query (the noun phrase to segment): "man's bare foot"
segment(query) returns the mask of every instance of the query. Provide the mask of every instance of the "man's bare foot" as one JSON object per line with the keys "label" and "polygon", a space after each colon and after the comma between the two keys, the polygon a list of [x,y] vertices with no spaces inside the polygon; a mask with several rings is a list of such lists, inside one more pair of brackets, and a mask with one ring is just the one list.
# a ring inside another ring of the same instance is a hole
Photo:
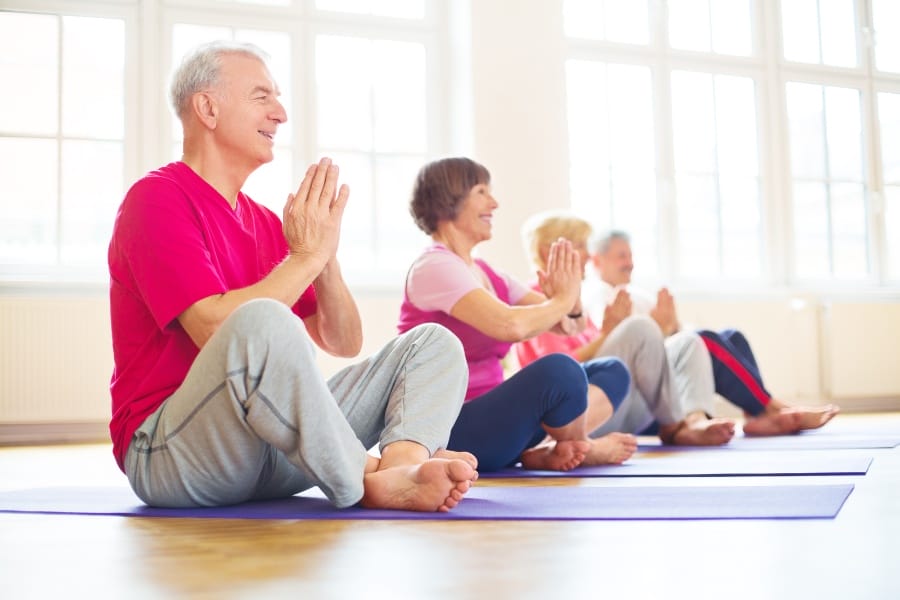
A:
{"label": "man's bare foot", "polygon": [[463,451],[454,451],[442,448],[435,451],[433,458],[440,458],[452,460],[453,459],[458,459],[467,462],[473,469],[477,469],[477,458],[471,453]]}
{"label": "man's bare foot", "polygon": [[447,512],[457,505],[471,486],[471,482],[477,477],[477,472],[465,460],[435,458],[418,465],[395,466],[369,473],[364,476],[364,494],[360,504],[367,508],[393,509],[426,512]]}
{"label": "man's bare foot", "polygon": [[660,430],[660,436],[667,444],[691,446],[710,446],[723,445],[729,442],[735,434],[735,423],[728,419],[716,418],[710,419],[705,417],[701,418],[688,419],[669,427],[667,432],[662,426]]}
{"label": "man's bare foot", "polygon": [[524,469],[543,470],[568,471],[576,467],[582,463],[591,448],[591,443],[586,440],[566,440],[564,441],[553,441],[549,443],[544,443],[524,451],[520,458]]}
{"label": "man's bare foot", "polygon": [[637,438],[631,434],[615,432],[591,440],[591,447],[582,464],[590,465],[621,464],[632,456],[637,449]]}
{"label": "man's bare foot", "polygon": [[805,430],[818,428],[824,425],[839,413],[839,407],[832,405],[827,405],[822,407],[777,407],[773,410],[768,409],[761,415],[748,419],[743,426],[744,434],[752,436],[768,436],[792,434]]}

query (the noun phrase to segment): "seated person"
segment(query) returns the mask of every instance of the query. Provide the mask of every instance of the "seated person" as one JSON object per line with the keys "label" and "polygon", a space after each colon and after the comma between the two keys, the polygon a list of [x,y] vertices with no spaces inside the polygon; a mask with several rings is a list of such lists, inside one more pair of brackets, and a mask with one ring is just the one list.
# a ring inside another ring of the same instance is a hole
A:
{"label": "seated person", "polygon": [[[362,340],[359,312],[342,277],[336,254],[348,189],[337,185],[338,169],[327,159],[309,167],[296,193],[288,196],[282,220],[240,190],[253,170],[273,159],[273,137],[287,117],[262,50],[250,44],[216,41],[189,52],[173,76],[171,99],[184,131],[183,157],[142,177],[128,191],[118,211],[109,248],[110,297],[114,367],[111,385],[113,415],[110,425],[114,456],[137,496],[149,505],[168,507],[216,506],[287,497],[317,485],[334,505],[444,512],[456,507],[477,477],[475,456],[444,449],[461,404],[467,375],[462,348],[456,337],[441,326],[425,325],[397,338],[372,357],[348,367],[326,381],[316,366],[314,345],[334,355],[348,357],[359,353]],[[379,459],[366,451],[379,442]]]}
{"label": "seated person", "polygon": [[572,332],[582,320],[580,305],[581,270],[569,241],[553,244],[546,269],[541,275],[544,293],[533,291],[472,255],[473,248],[491,237],[494,213],[498,205],[491,192],[488,169],[468,158],[446,158],[423,166],[416,180],[410,210],[417,225],[435,242],[416,259],[408,272],[398,326],[400,333],[427,322],[443,324],[461,339],[469,367],[469,379],[465,402],[449,438],[448,449],[472,452],[483,472],[520,463],[530,469],[568,470],[582,464],[622,463],[637,449],[635,437],[618,433],[593,440],[586,435],[612,415],[612,404],[618,403],[630,387],[628,371],[617,359],[601,359],[585,367],[563,354],[549,355],[505,379],[501,363],[512,343],[554,328]]}
{"label": "seated person", "polygon": [[[747,417],[743,429],[747,435],[776,435],[793,433],[822,426],[839,413],[839,408],[831,404],[820,407],[794,407],[774,397],[766,390],[758,365],[748,342],[742,333],[733,328],[721,331],[702,330],[698,331],[710,355],[716,393],[742,409]],[[607,304],[623,289],[627,289],[633,301],[633,314],[648,315],[656,321],[664,335],[673,336],[682,331],[673,297],[667,288],[659,289],[655,297],[631,285],[631,275],[634,267],[629,237],[626,232],[612,231],[595,240],[591,260],[599,280],[594,289],[585,291],[585,304],[596,314],[602,314]]]}
{"label": "seated person", "polygon": [[[632,375],[632,388],[609,422],[591,433],[601,436],[611,430],[647,434],[656,432],[665,443],[683,445],[719,445],[729,442],[734,432],[734,423],[727,419],[714,419],[709,416],[714,393],[708,354],[698,336],[692,333],[684,333],[665,341],[655,324],[648,317],[630,317],[631,307],[627,293],[622,292],[606,307],[601,329],[586,315],[580,316],[585,329],[572,335],[559,335],[551,331],[517,343],[515,348],[520,364],[527,365],[551,353],[565,353],[582,362],[605,356],[617,356],[625,362]],[[523,227],[523,237],[531,260],[540,273],[546,266],[552,241],[562,238],[569,240],[577,252],[581,277],[588,261],[587,245],[592,230],[589,223],[565,211],[535,214]]]}

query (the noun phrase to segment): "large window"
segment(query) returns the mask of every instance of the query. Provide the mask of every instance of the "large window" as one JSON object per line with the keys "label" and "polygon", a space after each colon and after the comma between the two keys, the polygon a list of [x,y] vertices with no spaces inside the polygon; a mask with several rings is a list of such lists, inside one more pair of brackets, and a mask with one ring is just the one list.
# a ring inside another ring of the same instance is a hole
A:
{"label": "large window", "polygon": [[181,127],[168,108],[167,81],[174,64],[195,44],[215,39],[233,39],[255,43],[271,55],[271,66],[289,117],[276,136],[275,160],[254,172],[243,189],[280,215],[287,194],[295,190],[307,165],[325,155],[333,157],[352,192],[342,231],[341,258],[345,275],[355,283],[400,282],[405,268],[426,242],[405,211],[416,172],[430,156],[443,152],[444,129],[434,125],[436,114],[445,114],[437,68],[443,64],[441,44],[447,42],[439,3],[428,0],[143,0],[120,0],[116,2],[12,0],[0,12],[0,78],[17,84],[0,98],[0,161],[16,168],[4,169],[4,197],[0,201],[0,279],[103,281],[106,277],[106,250],[116,209],[129,184],[148,170],[181,157]]}
{"label": "large window", "polygon": [[591,215],[599,227],[630,230],[641,275],[702,284],[723,279],[781,285],[894,285],[900,278],[900,147],[895,141],[900,130],[900,62],[897,58],[900,8],[888,0],[634,0],[630,2],[564,0],[564,25],[568,43],[567,81],[572,207]]}
{"label": "large window", "polygon": [[0,269],[15,275],[55,271],[67,278],[85,276],[103,256],[123,184],[124,130],[124,68],[125,26],[123,18],[46,14],[0,12],[0,75],[6,92],[0,95],[0,162],[3,166],[4,192],[0,198]]}

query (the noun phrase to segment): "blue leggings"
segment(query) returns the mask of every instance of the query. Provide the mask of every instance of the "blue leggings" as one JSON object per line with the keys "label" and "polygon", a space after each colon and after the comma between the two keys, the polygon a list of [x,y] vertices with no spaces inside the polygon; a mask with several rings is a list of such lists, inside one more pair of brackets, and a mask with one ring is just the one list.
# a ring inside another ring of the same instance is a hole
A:
{"label": "blue leggings", "polygon": [[762,413],[771,400],[771,395],[764,387],[762,377],[749,343],[741,332],[733,329],[719,331],[702,330],[697,332],[703,340],[712,359],[715,388],[716,393],[742,409],[747,413],[755,416]]}
{"label": "blue leggings", "polygon": [[602,357],[582,363],[589,383],[598,387],[605,392],[614,410],[619,407],[628,393],[631,381],[631,376],[625,363],[614,357]]}
{"label": "blue leggings", "polygon": [[547,434],[541,425],[557,428],[566,425],[585,412],[587,405],[587,380],[585,369],[571,357],[563,354],[549,354],[531,363],[491,390],[465,403],[452,429],[447,449],[472,452],[478,460],[478,471],[492,471],[515,465],[523,451],[541,442]]}

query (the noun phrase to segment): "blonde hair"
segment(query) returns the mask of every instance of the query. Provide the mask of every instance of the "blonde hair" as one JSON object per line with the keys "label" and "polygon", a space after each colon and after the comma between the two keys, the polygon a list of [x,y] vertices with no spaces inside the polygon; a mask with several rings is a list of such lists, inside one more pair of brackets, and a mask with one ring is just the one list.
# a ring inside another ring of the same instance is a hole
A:
{"label": "blonde hair", "polygon": [[569,212],[561,211],[549,211],[536,214],[527,219],[521,230],[525,250],[534,266],[542,270],[546,267],[543,255],[552,243],[561,237],[576,243],[582,242],[586,244],[590,239],[593,229],[589,222]]}

